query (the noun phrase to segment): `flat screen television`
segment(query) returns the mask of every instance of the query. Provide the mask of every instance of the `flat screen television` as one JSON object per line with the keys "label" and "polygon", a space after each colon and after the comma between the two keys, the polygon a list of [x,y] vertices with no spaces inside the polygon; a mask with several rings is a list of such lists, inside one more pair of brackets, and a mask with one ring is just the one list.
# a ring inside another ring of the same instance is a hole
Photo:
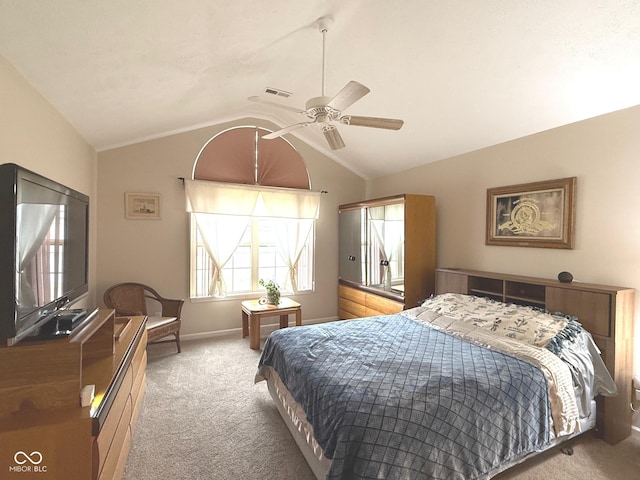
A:
{"label": "flat screen television", "polygon": [[63,185],[14,164],[0,164],[0,344],[10,346],[29,336],[88,292],[88,241],[89,197]]}

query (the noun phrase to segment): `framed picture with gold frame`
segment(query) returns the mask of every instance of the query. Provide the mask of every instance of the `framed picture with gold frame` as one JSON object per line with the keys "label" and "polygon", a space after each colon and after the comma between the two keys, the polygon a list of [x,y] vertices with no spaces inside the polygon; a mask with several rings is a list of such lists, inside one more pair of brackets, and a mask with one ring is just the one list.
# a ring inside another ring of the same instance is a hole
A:
{"label": "framed picture with gold frame", "polygon": [[161,217],[160,201],[161,197],[160,194],[152,193],[131,193],[127,192],[125,195],[125,218],[130,219],[160,219]]}
{"label": "framed picture with gold frame", "polygon": [[576,177],[575,177],[487,189],[486,245],[491,245],[574,249],[574,233],[576,190]]}

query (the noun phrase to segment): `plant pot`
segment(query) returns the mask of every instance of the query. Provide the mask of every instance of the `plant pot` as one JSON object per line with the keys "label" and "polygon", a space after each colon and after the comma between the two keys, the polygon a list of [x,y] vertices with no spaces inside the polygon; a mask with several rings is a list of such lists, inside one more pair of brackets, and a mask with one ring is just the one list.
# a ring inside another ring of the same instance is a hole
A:
{"label": "plant pot", "polygon": [[271,293],[267,292],[267,296],[266,297],[267,301],[266,303],[268,304],[277,305],[279,304],[280,296],[279,292],[275,293]]}

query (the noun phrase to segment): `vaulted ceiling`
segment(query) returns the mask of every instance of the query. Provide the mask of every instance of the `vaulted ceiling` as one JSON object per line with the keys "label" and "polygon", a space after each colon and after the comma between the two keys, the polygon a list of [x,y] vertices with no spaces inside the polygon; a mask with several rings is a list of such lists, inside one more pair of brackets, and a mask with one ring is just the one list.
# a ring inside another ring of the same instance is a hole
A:
{"label": "vaulted ceiling", "polygon": [[[531,1],[527,0],[348,0],[206,0],[55,0],[0,0],[0,52],[98,151],[197,127],[248,117],[267,119],[278,128],[306,120],[300,114],[246,100],[255,94],[302,110],[308,98],[322,95],[322,37],[316,19],[329,15],[334,18],[326,36],[326,95],[332,97],[351,79],[366,85],[372,91],[347,109],[346,114],[400,118],[406,122],[400,131],[337,125],[347,147],[331,151],[316,124],[292,133],[364,177],[373,178],[620,109],[640,104],[640,1],[594,0]],[[269,87],[293,93],[289,98],[275,97],[264,92]]]}

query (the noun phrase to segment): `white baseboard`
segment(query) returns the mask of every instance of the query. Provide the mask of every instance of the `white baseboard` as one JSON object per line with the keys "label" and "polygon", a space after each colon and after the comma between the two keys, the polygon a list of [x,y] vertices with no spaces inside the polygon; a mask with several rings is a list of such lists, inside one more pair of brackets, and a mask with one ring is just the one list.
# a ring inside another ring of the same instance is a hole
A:
{"label": "white baseboard", "polygon": [[640,438],[640,426],[638,426],[632,425],[632,435],[638,438]]}
{"label": "white baseboard", "polygon": [[[180,334],[180,341],[200,340],[199,339],[220,337],[237,336],[241,336],[242,332],[241,326],[237,328],[188,334]],[[326,317],[326,318],[303,320],[303,325],[309,325],[339,320],[338,317]],[[261,325],[261,337],[265,337],[272,332],[279,328],[279,323],[272,324]],[[289,326],[295,326],[295,321],[289,323]]]}

